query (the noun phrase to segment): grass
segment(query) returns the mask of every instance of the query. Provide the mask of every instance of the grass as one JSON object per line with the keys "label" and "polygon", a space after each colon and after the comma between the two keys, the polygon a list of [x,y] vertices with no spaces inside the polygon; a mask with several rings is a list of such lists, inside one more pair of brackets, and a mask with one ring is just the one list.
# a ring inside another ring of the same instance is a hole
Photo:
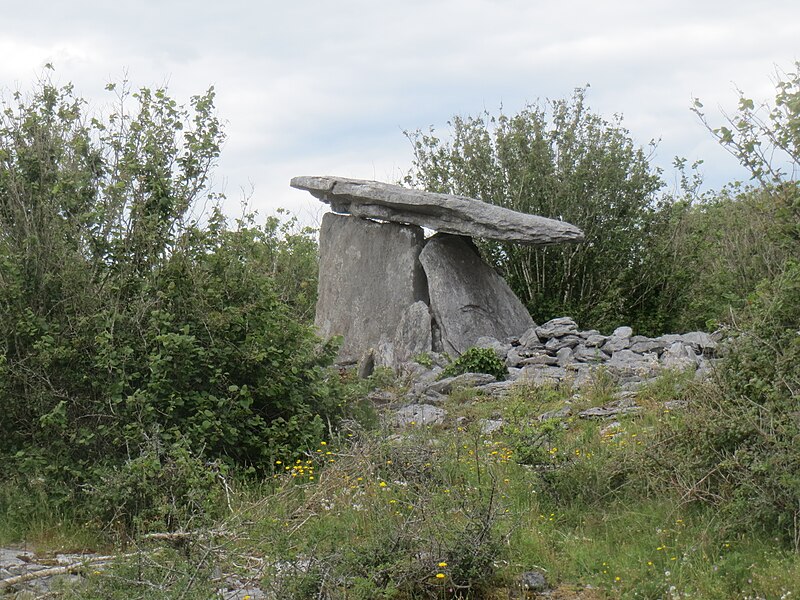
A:
{"label": "grass", "polygon": [[[346,434],[321,444],[303,460],[277,464],[273,478],[241,484],[233,490],[227,515],[214,529],[220,533],[147,558],[127,559],[114,568],[91,574],[82,586],[60,591],[62,598],[131,597],[214,597],[216,571],[257,574],[263,588],[282,600],[301,599],[521,598],[520,574],[533,570],[544,572],[556,598],[632,598],[655,599],[700,598],[788,598],[800,588],[800,558],[766,534],[732,535],[712,507],[685,504],[680,497],[651,492],[642,452],[657,439],[655,428],[676,416],[663,408],[663,402],[686,394],[691,382],[677,375],[668,375],[638,394],[643,413],[618,419],[618,425],[569,417],[566,428],[556,422],[541,423],[534,417],[569,400],[578,408],[603,403],[614,395],[605,380],[578,399],[567,389],[522,388],[503,400],[460,391],[448,400],[449,421],[445,426],[394,431],[377,430]],[[0,539],[9,542],[21,534],[38,544],[93,545],[97,532],[62,519],[16,527],[0,526]],[[482,419],[503,417],[504,429],[488,436],[480,432]]]}

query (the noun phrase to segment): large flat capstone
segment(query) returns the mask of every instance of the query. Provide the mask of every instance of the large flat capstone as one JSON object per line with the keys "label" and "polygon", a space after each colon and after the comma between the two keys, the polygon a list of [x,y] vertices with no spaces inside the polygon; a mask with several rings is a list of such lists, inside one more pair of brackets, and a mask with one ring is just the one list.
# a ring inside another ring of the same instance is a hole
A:
{"label": "large flat capstone", "polygon": [[382,339],[393,339],[406,309],[416,302],[428,300],[425,277],[418,259],[424,243],[424,234],[420,227],[379,222],[327,213],[323,218],[320,233],[320,257],[318,295],[315,323],[322,338],[343,335],[343,342],[337,361],[344,363],[357,361],[367,349],[378,347]]}
{"label": "large flat capstone", "polygon": [[334,212],[390,222],[417,225],[445,233],[527,244],[542,245],[583,241],[583,232],[569,223],[514,211],[477,200],[461,196],[428,192],[380,182],[325,176],[305,176],[292,178],[290,186],[308,191],[322,201],[329,204]]}
{"label": "large flat capstone", "polygon": [[437,234],[428,240],[419,258],[427,277],[431,311],[441,331],[443,349],[447,352],[460,354],[476,344],[478,338],[486,336],[501,340],[527,330],[535,325],[528,312],[503,279],[482,260],[472,242],[464,237],[442,234]]}

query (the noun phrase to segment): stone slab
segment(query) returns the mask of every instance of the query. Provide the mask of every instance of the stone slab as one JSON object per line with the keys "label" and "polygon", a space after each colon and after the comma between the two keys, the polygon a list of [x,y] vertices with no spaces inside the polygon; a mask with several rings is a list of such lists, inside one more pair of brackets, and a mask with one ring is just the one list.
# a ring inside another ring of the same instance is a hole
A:
{"label": "stone slab", "polygon": [[393,340],[406,308],[418,301],[427,301],[425,277],[418,259],[424,243],[424,233],[420,227],[370,221],[363,219],[327,213],[323,218],[320,233],[320,256],[318,294],[315,323],[321,337],[344,336],[337,360],[341,363],[356,362],[367,351],[373,348],[377,351],[382,341]]}
{"label": "stone slab", "polygon": [[380,182],[328,176],[302,176],[291,179],[291,186],[308,191],[318,199],[330,205],[333,212],[398,223],[411,224],[429,228],[438,232],[534,245],[546,245],[570,242],[577,243],[583,240],[583,232],[573,225],[565,222],[515,211],[467,197],[447,194],[432,193]]}
{"label": "stone slab", "polygon": [[534,325],[528,312],[503,279],[483,261],[471,241],[463,237],[444,234],[437,234],[428,240],[419,258],[427,277],[431,311],[441,332],[442,345],[446,352],[460,354],[476,344],[479,338],[486,336],[501,340],[527,330]]}

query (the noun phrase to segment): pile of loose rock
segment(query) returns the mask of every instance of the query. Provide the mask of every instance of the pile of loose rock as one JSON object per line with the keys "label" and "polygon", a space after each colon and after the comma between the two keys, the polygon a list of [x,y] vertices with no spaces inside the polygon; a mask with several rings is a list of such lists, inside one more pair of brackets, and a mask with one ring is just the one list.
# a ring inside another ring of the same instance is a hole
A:
{"label": "pile of loose rock", "polygon": [[589,382],[599,365],[620,384],[637,384],[654,378],[664,369],[691,370],[705,373],[717,355],[719,338],[703,332],[693,332],[680,335],[672,334],[651,338],[633,334],[631,327],[619,327],[610,335],[603,335],[595,330],[581,331],[572,319],[564,317],[551,320],[540,326],[533,327],[518,338],[504,341],[481,338],[476,345],[480,347],[491,347],[505,360],[511,380],[524,379],[534,383],[555,383],[568,382],[579,389]]}
{"label": "pile of loose rock", "polygon": [[[637,387],[652,381],[667,370],[693,373],[696,378],[706,377],[721,354],[721,335],[702,332],[664,335],[652,338],[633,334],[631,327],[619,327],[610,335],[604,335],[595,330],[580,330],[573,319],[562,317],[529,329],[519,336],[503,340],[485,337],[478,339],[477,347],[492,348],[508,367],[507,379],[499,382],[493,376],[479,373],[467,373],[453,377],[440,378],[447,358],[435,353],[428,356],[434,366],[426,367],[414,362],[403,363],[398,369],[411,380],[410,390],[403,400],[407,403],[394,413],[394,423],[399,426],[437,424],[444,422],[446,413],[442,405],[447,395],[457,388],[473,388],[485,395],[498,396],[507,395],[515,385],[569,385],[577,394],[597,380],[601,372],[618,386],[616,401],[607,406],[595,407],[583,411],[580,416],[588,418],[607,418],[638,411],[634,398]],[[567,406],[563,410],[542,418],[561,418],[571,415]]]}

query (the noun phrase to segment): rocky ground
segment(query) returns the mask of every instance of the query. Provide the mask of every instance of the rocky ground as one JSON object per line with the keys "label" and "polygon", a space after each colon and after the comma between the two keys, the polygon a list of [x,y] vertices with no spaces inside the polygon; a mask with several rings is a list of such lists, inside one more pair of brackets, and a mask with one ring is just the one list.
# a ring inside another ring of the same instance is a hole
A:
{"label": "rocky ground", "polygon": [[[53,597],[52,591],[78,582],[87,574],[99,574],[113,561],[119,557],[88,553],[73,554],[67,553],[35,553],[20,547],[0,548],[0,596],[6,595],[13,600],[42,600]],[[264,600],[269,597],[258,588],[256,583],[260,577],[254,577],[254,581],[237,576],[220,574],[219,595],[220,600]]]}
{"label": "rocky ground", "polygon": [[[664,335],[654,338],[634,335],[630,327],[619,327],[610,335],[602,335],[597,330],[580,331],[573,320],[565,317],[556,319],[530,329],[518,337],[501,341],[491,338],[479,338],[477,347],[493,348],[509,369],[507,378],[501,382],[489,374],[467,373],[454,377],[440,378],[447,359],[432,353],[428,368],[415,361],[401,366],[411,384],[402,398],[379,391],[372,396],[376,402],[401,404],[394,415],[394,424],[398,426],[440,424],[446,420],[446,411],[442,406],[447,395],[457,388],[473,388],[486,396],[507,396],[515,385],[555,385],[568,384],[578,394],[587,387],[595,384],[600,377],[608,378],[617,388],[614,402],[580,411],[577,415],[582,418],[611,418],[640,411],[635,402],[636,390],[668,370],[688,371],[698,378],[707,377],[722,352],[722,335],[702,332]],[[539,416],[540,420],[575,416],[568,400],[560,409]],[[491,430],[501,427],[503,423],[489,421],[484,425]],[[673,402],[664,408],[672,409],[680,407]]]}
{"label": "rocky ground", "polygon": [[[443,424],[449,419],[444,404],[449,394],[458,389],[471,388],[484,395],[500,397],[510,394],[514,385],[556,385],[568,383],[578,396],[582,388],[593,384],[601,373],[617,386],[614,401],[574,413],[573,403],[566,399],[563,406],[533,417],[543,420],[573,417],[607,420],[606,430],[614,430],[616,417],[642,410],[635,402],[637,388],[654,379],[667,369],[690,370],[699,378],[707,375],[721,353],[721,336],[699,332],[650,338],[634,335],[629,327],[620,327],[610,335],[603,335],[596,331],[580,331],[572,318],[559,318],[528,330],[518,337],[503,340],[480,338],[478,347],[493,348],[508,368],[508,377],[501,381],[490,375],[479,373],[467,373],[453,377],[441,377],[447,358],[433,353],[420,362],[409,362],[402,365],[400,371],[406,382],[402,392],[379,390],[371,394],[371,399],[383,412],[387,422],[397,428]],[[88,573],[101,572],[115,557],[96,554],[36,554],[24,548],[0,548],[0,594],[10,592],[11,599],[48,598],[55,583],[75,581]],[[270,597],[256,587],[257,573],[249,580],[220,573],[219,597],[228,600],[259,600]],[[485,419],[481,426],[487,434],[502,428],[503,420]],[[572,595],[549,589],[548,596],[564,598],[589,598],[587,589]],[[673,400],[665,409],[681,408]]]}

